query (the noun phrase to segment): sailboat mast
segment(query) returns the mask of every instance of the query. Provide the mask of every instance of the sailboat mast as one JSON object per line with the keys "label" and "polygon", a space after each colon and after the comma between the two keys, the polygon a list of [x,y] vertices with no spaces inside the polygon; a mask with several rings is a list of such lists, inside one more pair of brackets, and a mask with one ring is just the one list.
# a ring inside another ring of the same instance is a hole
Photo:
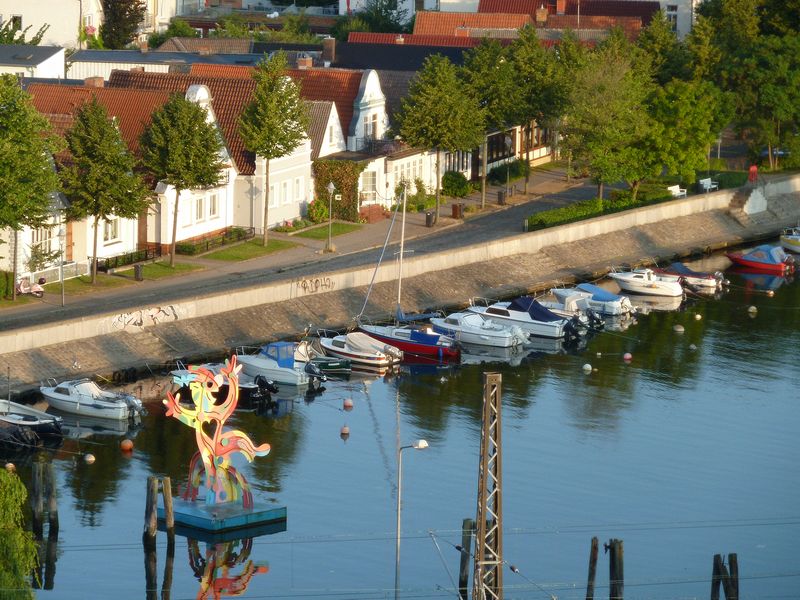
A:
{"label": "sailboat mast", "polygon": [[404,242],[406,211],[406,195],[407,185],[404,181],[403,187],[402,200],[402,210],[401,233],[399,257],[398,280],[397,293],[396,318],[399,318],[402,313],[401,310],[401,293],[403,269]]}

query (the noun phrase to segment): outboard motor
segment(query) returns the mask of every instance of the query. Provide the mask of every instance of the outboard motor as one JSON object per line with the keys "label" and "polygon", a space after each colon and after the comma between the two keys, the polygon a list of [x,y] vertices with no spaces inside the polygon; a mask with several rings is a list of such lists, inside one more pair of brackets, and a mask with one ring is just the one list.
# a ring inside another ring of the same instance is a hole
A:
{"label": "outboard motor", "polygon": [[310,376],[310,387],[319,387],[320,383],[327,381],[327,377],[321,370],[317,365],[312,362],[307,362],[303,371]]}
{"label": "outboard motor", "polygon": [[270,397],[270,393],[277,393],[279,390],[278,386],[271,380],[262,375],[258,375],[254,378],[254,382],[258,387],[260,392],[266,397]]}
{"label": "outboard motor", "polygon": [[578,339],[580,336],[578,326],[580,326],[580,322],[577,317],[573,317],[564,325],[565,337],[567,341]]}
{"label": "outboard motor", "polygon": [[590,327],[593,329],[603,329],[605,325],[605,320],[592,309],[588,308],[586,312]]}
{"label": "outboard motor", "polygon": [[134,419],[138,417],[145,416],[148,414],[140,399],[130,394],[125,394],[121,395],[129,410],[129,418]]}

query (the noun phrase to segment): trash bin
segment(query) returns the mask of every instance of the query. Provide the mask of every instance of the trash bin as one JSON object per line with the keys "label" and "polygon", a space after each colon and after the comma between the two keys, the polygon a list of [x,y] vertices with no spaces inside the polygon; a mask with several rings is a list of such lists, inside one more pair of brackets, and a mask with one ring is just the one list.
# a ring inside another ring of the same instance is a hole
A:
{"label": "trash bin", "polygon": [[498,205],[505,205],[506,203],[506,191],[504,190],[499,190],[497,193],[497,201]]}
{"label": "trash bin", "polygon": [[425,220],[426,227],[433,227],[434,223],[434,216],[432,212],[428,211],[427,213],[426,211],[426,222]]}
{"label": "trash bin", "polygon": [[464,219],[464,203],[454,203],[452,206],[452,218],[457,219]]}
{"label": "trash bin", "polygon": [[143,281],[144,277],[143,276],[143,265],[141,264],[135,264],[134,267],[134,277],[136,281]]}

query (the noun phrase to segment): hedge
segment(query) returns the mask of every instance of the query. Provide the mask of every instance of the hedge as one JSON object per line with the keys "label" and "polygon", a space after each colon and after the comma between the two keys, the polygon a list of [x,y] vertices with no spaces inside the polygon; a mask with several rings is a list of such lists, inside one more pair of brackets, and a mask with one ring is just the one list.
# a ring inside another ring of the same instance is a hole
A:
{"label": "hedge", "polygon": [[528,163],[522,160],[515,160],[508,163],[492,168],[487,175],[487,180],[491,183],[496,185],[503,184],[508,180],[513,180],[518,179],[526,175],[530,170]]}

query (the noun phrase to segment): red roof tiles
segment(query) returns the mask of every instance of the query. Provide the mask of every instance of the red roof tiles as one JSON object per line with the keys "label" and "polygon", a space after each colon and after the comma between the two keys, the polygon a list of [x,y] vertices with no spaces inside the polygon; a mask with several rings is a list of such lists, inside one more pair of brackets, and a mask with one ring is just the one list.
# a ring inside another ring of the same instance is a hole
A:
{"label": "red roof tiles", "polygon": [[[354,111],[354,103],[358,93],[363,75],[363,71],[357,70],[329,68],[321,69],[290,69],[286,71],[288,75],[300,83],[301,97],[307,100],[326,101],[331,101],[335,103],[342,127],[345,132],[349,130]],[[250,79],[254,68],[250,67],[194,63],[191,67],[190,74],[216,78],[221,77]]]}
{"label": "red roof tiles", "polygon": [[473,13],[441,12],[434,12],[422,11],[416,13],[413,34],[444,36],[465,35],[465,30],[474,29],[506,29],[517,30],[528,24],[532,24],[534,19],[528,14]]}
{"label": "red roof tiles", "polygon": [[350,32],[348,38],[348,42],[357,43],[389,44],[398,45],[417,45],[473,48],[481,43],[481,38],[473,38],[460,36],[442,35],[429,35],[359,32]]}

